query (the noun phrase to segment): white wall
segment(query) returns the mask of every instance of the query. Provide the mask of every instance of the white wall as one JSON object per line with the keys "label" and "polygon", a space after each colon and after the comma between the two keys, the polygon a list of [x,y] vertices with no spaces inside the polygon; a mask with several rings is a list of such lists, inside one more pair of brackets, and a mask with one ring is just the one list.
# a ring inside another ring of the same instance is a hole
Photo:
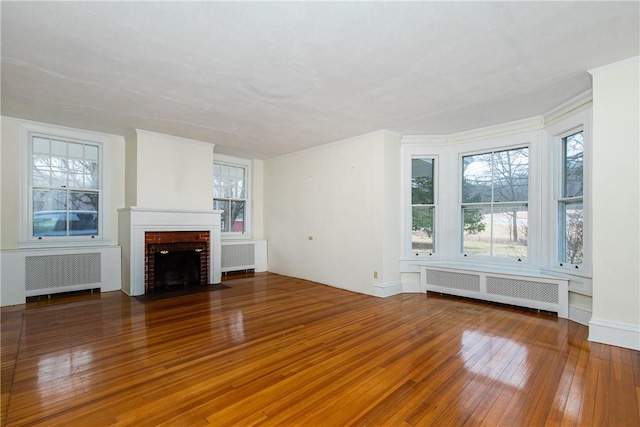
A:
{"label": "white wall", "polygon": [[1,168],[0,175],[0,247],[3,249],[13,249],[18,247],[19,233],[18,220],[20,213],[21,200],[20,197],[20,171],[19,126],[19,121],[1,118],[0,159]]}
{"label": "white wall", "polygon": [[[269,271],[310,280],[366,294],[374,294],[374,286],[392,286],[399,283],[399,250],[400,238],[398,224],[400,212],[399,136],[386,131],[381,131],[286,156],[264,161],[265,201],[265,230],[269,245]],[[378,278],[374,280],[374,271]]]}
{"label": "white wall", "polygon": [[[127,185],[135,185],[135,191],[129,189],[127,202],[134,206],[149,208],[188,210],[213,210],[213,193],[212,176],[214,144],[138,130],[135,131],[135,160],[131,154],[127,159],[127,171],[135,177],[135,182],[128,181]],[[132,136],[127,138],[127,145],[134,143]],[[134,150],[127,148],[128,153]]]}
{"label": "white wall", "polygon": [[264,179],[264,162],[260,160],[253,160],[251,164],[251,177],[252,177],[250,190],[251,206],[252,211],[251,215],[252,225],[252,236],[254,240],[260,240],[265,238],[264,225],[264,189],[263,185]]}
{"label": "white wall", "polygon": [[593,317],[590,323],[590,340],[633,348],[640,350],[640,138],[639,120],[640,114],[640,70],[638,58],[590,71],[593,76],[593,281]]}

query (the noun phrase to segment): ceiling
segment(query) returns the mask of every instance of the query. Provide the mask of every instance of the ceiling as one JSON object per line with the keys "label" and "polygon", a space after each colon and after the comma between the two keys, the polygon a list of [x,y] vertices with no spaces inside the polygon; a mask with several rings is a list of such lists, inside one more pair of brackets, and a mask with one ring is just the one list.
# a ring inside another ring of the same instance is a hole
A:
{"label": "ceiling", "polygon": [[94,2],[1,2],[1,115],[126,136],[135,128],[214,143],[218,153],[250,158],[265,159],[385,128],[406,135],[449,134],[538,115],[591,88],[590,69],[639,55],[640,2]]}

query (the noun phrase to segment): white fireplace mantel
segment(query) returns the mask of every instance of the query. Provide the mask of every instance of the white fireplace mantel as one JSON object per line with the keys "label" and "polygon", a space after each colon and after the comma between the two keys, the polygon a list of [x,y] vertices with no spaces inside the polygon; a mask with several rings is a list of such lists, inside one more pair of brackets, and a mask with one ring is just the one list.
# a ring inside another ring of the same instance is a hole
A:
{"label": "white fireplace mantel", "polygon": [[122,290],[130,296],[141,295],[145,293],[145,233],[152,231],[208,231],[210,236],[209,242],[210,246],[209,251],[210,256],[209,283],[216,284],[221,282],[221,237],[220,223],[222,211],[214,211],[172,210],[138,207],[131,207],[119,209],[119,238],[122,249]]}

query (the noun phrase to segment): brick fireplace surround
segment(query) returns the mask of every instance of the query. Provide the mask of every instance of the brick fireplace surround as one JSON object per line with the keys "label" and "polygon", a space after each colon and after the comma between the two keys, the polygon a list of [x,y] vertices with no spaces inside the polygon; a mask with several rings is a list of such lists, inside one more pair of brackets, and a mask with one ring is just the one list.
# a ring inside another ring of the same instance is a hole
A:
{"label": "brick fireplace surround", "polygon": [[208,284],[209,270],[209,231],[153,231],[145,233],[145,292],[151,292],[156,288],[155,277],[155,255],[164,251],[194,251],[199,254],[200,278],[200,285],[204,285]]}

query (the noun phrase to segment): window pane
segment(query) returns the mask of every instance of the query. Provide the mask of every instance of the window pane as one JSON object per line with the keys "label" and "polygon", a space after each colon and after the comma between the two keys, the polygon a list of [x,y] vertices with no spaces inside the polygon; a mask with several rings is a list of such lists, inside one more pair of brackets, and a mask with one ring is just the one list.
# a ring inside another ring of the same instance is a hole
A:
{"label": "window pane", "polygon": [[85,145],[84,148],[85,152],[84,153],[84,158],[88,160],[98,160],[98,148],[97,146],[89,145]]}
{"label": "window pane", "polygon": [[54,187],[62,187],[67,185],[67,174],[64,172],[52,172],[51,175],[51,186]]}
{"label": "window pane", "polygon": [[484,207],[463,207],[464,223],[463,252],[469,254],[489,255],[503,257],[511,257],[523,259],[527,256],[528,224],[527,206],[515,205],[514,206]]}
{"label": "window pane", "polygon": [[48,211],[36,212],[34,213],[33,228],[33,237],[50,236],[65,236],[67,233],[66,227],[67,223],[66,218],[67,212],[62,210],[58,211]]}
{"label": "window pane", "polygon": [[[96,209],[91,210],[70,210],[68,215],[69,223],[69,235],[98,235],[98,225],[97,202],[97,195],[83,195],[88,196],[96,203],[94,205]],[[88,206],[87,199],[82,204]],[[83,198],[80,195],[75,195],[79,198]]]}
{"label": "window pane", "polygon": [[231,209],[229,218],[232,218],[233,220],[232,224],[230,224],[230,232],[245,232],[244,219],[244,213],[245,201],[232,201],[230,204],[230,209]]}
{"label": "window pane", "polygon": [[33,153],[49,154],[49,139],[37,137],[33,137]]}
{"label": "window pane", "polygon": [[422,158],[414,158],[412,161],[412,204],[434,204],[434,159]]}
{"label": "window pane", "polygon": [[492,219],[493,253],[494,256],[503,256],[524,259],[527,255],[528,227],[528,211],[526,206],[501,206],[494,209]]}
{"label": "window pane", "polygon": [[230,202],[226,200],[214,200],[214,210],[222,210],[221,219],[221,232],[229,232],[229,222],[228,217],[229,219]]}
{"label": "window pane", "polygon": [[564,262],[572,264],[581,264],[583,260],[583,204],[580,200],[579,202],[572,202],[560,203],[560,227],[561,239],[560,262]]}
{"label": "window pane", "polygon": [[74,143],[69,143],[68,146],[68,155],[69,157],[78,158],[83,158],[83,146],[82,144]]}
{"label": "window pane", "polygon": [[493,156],[493,201],[496,202],[528,201],[528,148],[517,149],[495,152]]}
{"label": "window pane", "polygon": [[412,250],[418,252],[434,252],[434,207],[414,206],[412,209]]}
{"label": "window pane", "polygon": [[66,157],[67,155],[67,145],[66,141],[55,140],[51,140],[51,153],[56,156],[62,156]]}
{"label": "window pane", "polygon": [[33,195],[33,236],[37,237],[42,236],[62,236],[66,235],[66,201],[67,195],[65,190],[34,190]]}
{"label": "window pane", "polygon": [[564,138],[563,143],[564,171],[563,194],[564,198],[574,197],[583,195],[583,151],[584,147],[583,138],[583,131]]}
{"label": "window pane", "polygon": [[69,191],[69,210],[79,210],[98,211],[98,199],[99,197],[97,193],[89,192]]}
{"label": "window pane", "polygon": [[57,171],[61,171],[65,172],[68,170],[68,166],[66,158],[58,157],[51,157],[49,161],[50,166],[52,170]]}
{"label": "window pane", "polygon": [[463,169],[462,198],[463,203],[476,203],[491,202],[492,179],[491,166],[491,153],[482,154],[463,157],[462,165]]}
{"label": "window pane", "polygon": [[36,186],[50,186],[50,182],[51,176],[49,164],[50,164],[50,160],[49,156],[38,155],[34,155],[33,157],[32,180],[32,184]]}
{"label": "window pane", "polygon": [[490,226],[491,218],[491,207],[481,207],[467,208],[463,207],[463,227],[464,231],[463,240],[463,252],[467,254],[472,254],[491,255],[491,230]]}
{"label": "window pane", "polygon": [[98,207],[99,195],[96,193],[70,191],[69,194],[69,235],[98,235]]}

